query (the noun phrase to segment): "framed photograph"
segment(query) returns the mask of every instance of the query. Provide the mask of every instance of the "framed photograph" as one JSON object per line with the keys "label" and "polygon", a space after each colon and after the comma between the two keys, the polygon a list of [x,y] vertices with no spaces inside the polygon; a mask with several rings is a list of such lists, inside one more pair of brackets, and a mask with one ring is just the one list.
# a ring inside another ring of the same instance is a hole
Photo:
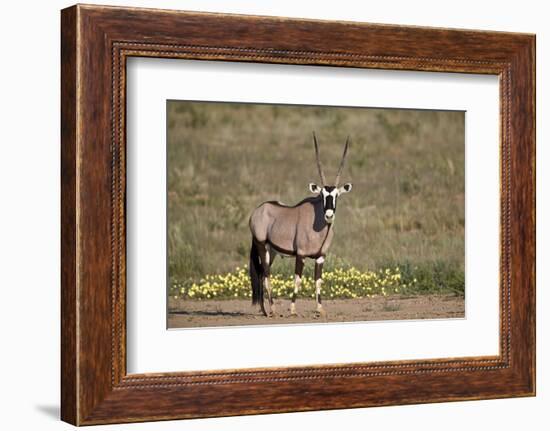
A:
{"label": "framed photograph", "polygon": [[66,422],[81,425],[527,396],[535,395],[535,35],[80,5],[62,11],[61,41],[62,55],[62,349],[61,416]]}

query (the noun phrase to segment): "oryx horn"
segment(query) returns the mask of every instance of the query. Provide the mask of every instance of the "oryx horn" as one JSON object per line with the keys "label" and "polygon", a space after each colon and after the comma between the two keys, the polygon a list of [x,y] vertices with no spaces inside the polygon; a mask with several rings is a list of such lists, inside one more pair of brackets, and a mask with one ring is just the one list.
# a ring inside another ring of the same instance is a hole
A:
{"label": "oryx horn", "polygon": [[315,150],[316,158],[317,165],[321,181],[323,186],[326,184],[326,181],[321,162],[320,157],[318,145],[315,133],[316,132],[312,132],[313,136]]}
{"label": "oryx horn", "polygon": [[340,165],[338,171],[335,181],[336,188],[339,184],[340,177],[345,163],[345,161],[347,154],[350,140],[349,135],[346,140],[345,146]]}

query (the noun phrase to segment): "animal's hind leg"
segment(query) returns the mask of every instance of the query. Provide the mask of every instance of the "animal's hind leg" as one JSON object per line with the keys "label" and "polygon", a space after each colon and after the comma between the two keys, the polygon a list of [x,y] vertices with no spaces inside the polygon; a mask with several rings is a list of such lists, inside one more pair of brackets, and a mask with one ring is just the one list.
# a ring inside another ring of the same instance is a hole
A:
{"label": "animal's hind leg", "polygon": [[[272,295],[272,287],[270,283],[270,271],[269,269],[269,274],[268,281],[269,279],[268,294],[269,302],[271,307],[272,313],[275,315],[276,311]],[[272,247],[268,245],[267,248],[269,255],[269,267],[271,268],[275,259],[277,255],[277,251]],[[282,317],[282,314],[279,316]]]}
{"label": "animal's hind leg", "polygon": [[301,282],[304,264],[304,258],[297,255],[295,263],[295,280],[294,291],[291,297],[290,314],[293,316],[297,316],[296,307],[295,303],[297,295],[301,287]]}
{"label": "animal's hind leg", "polygon": [[[263,292],[264,286],[264,278],[262,262],[262,258],[264,251],[265,246],[254,239],[252,247],[256,250],[257,254],[257,258],[258,258],[260,262],[260,266],[262,266],[262,269],[259,269],[255,272],[260,273],[259,280],[260,285],[259,290],[261,291],[258,302],[259,302],[261,311],[267,317],[267,313],[265,309]],[[251,264],[251,271],[254,264],[252,257],[251,258],[250,266]],[[252,253],[251,251],[251,257]]]}
{"label": "animal's hind leg", "polygon": [[267,316],[271,317],[275,314],[272,296],[272,289],[270,281],[270,268],[272,260],[269,246],[265,244],[259,246],[259,253],[264,275],[263,284],[264,282],[264,288],[267,295],[268,303],[268,309],[266,314],[264,310],[264,312]]}

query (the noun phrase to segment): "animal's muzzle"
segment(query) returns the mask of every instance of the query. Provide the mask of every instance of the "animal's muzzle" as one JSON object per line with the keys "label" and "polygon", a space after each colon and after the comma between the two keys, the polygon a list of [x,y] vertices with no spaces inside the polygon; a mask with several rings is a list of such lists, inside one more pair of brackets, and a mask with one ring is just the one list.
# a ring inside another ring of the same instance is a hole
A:
{"label": "animal's muzzle", "polygon": [[326,197],[325,202],[325,212],[324,216],[326,221],[330,224],[333,220],[335,215],[335,201],[333,197],[329,195],[329,196]]}

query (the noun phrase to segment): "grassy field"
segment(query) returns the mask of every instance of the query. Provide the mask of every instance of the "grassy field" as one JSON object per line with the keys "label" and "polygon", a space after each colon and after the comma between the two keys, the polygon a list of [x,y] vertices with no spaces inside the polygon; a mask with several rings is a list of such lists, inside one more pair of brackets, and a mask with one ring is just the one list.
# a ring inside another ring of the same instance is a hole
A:
{"label": "grassy field", "polygon": [[[169,101],[168,106],[168,243],[169,275],[172,293],[188,292],[193,283],[200,288],[206,283],[206,277],[237,275],[247,263],[251,239],[247,221],[251,211],[263,201],[276,199],[291,205],[310,195],[306,184],[319,181],[315,163],[311,132],[316,131],[327,178],[334,178],[346,137],[351,135],[352,144],[341,182],[353,182],[353,191],[339,199],[334,239],[325,267],[328,274],[341,269],[382,274],[387,270],[399,273],[399,285],[413,293],[464,293],[464,112],[459,112],[212,103]],[[294,261],[278,259],[272,272],[290,281]],[[312,263],[307,263],[305,276],[312,276]]]}

